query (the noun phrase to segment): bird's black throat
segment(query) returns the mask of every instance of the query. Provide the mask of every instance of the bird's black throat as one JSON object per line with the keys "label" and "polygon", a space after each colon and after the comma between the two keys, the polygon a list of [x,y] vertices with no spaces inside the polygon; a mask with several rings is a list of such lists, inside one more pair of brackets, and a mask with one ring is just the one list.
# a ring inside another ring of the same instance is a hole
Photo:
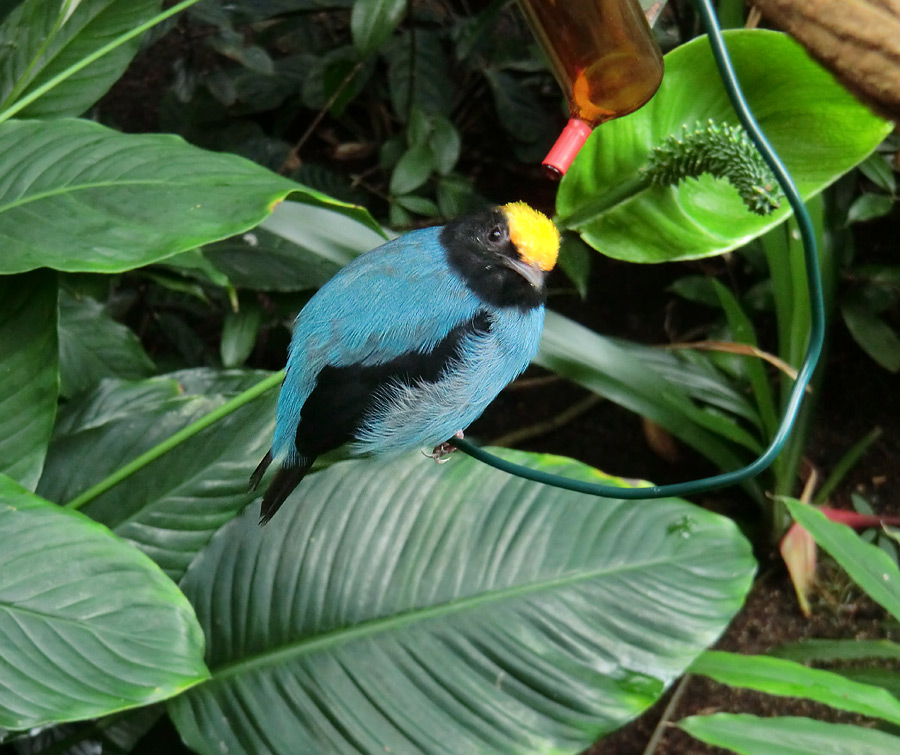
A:
{"label": "bird's black throat", "polygon": [[509,230],[506,218],[500,209],[495,208],[459,218],[447,224],[441,231],[440,240],[445,251],[450,265],[463,279],[468,287],[486,304],[499,307],[513,307],[526,311],[543,305],[546,297],[545,287],[535,288],[518,273],[503,263],[504,259],[516,259],[520,256],[509,236]]}

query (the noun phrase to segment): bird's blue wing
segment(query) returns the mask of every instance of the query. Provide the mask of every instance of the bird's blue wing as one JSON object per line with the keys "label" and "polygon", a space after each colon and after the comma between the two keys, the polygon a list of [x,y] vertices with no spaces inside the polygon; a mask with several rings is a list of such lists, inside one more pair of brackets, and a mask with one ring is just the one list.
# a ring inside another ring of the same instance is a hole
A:
{"label": "bird's blue wing", "polygon": [[[482,304],[449,267],[439,241],[439,228],[430,228],[409,233],[359,257],[344,268],[317,293],[298,316],[289,354],[286,378],[278,401],[278,417],[273,448],[275,459],[288,460],[296,453],[295,444],[301,409],[314,390],[321,371],[345,369],[338,378],[348,380],[347,389],[353,388],[354,371],[395,363],[409,355],[433,353],[452,331],[467,327],[478,317]],[[336,387],[331,395],[318,397],[324,412],[339,396],[341,381],[323,381]],[[365,373],[369,379],[378,372],[370,370]]]}

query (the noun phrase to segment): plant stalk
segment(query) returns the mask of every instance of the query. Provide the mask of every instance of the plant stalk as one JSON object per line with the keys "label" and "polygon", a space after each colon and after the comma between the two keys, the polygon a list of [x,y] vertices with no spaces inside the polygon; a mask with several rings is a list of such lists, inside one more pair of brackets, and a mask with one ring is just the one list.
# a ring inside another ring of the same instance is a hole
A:
{"label": "plant stalk", "polygon": [[554,218],[556,223],[561,229],[568,230],[574,229],[594,220],[603,213],[624,202],[650,187],[650,180],[645,174],[638,174],[614,187],[567,216]]}

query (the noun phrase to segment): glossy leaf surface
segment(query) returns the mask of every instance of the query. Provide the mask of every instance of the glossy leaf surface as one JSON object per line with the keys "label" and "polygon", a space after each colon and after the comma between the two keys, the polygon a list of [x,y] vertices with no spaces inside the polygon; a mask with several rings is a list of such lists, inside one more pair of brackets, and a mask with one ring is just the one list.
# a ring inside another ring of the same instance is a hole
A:
{"label": "glossy leaf surface", "polygon": [[94,123],[73,118],[50,121],[11,121],[0,125],[0,174],[6,177],[0,186],[0,229],[7,241],[0,259],[0,273],[15,273],[43,266],[68,271],[118,272],[139,267],[210,242],[247,231],[261,221],[286,197],[327,207],[369,223],[367,213],[297,184],[235,155],[203,151],[174,136],[122,134]]}
{"label": "glossy leaf surface", "polygon": [[150,559],[114,536],[102,525],[31,494],[9,478],[0,476],[0,646],[0,727],[21,731],[46,723],[83,719],[161,700],[178,693],[208,676],[203,661],[204,640],[191,606],[177,588]]}
{"label": "glossy leaf surface", "polygon": [[[870,154],[892,127],[855,100],[831,75],[808,57],[800,45],[780,33],[761,30],[726,31],[725,40],[745,96],[762,129],[786,165],[804,198],[814,195]],[[674,49],[665,59],[666,74],[656,95],[640,111],[597,127],[562,182],[557,199],[557,214],[563,219],[587,207],[628,180],[637,178],[652,148],[663,143],[668,136],[709,119],[734,125],[738,122],[719,77],[705,36]],[[748,211],[731,185],[706,176],[684,181],[676,188],[648,188],[576,226],[587,243],[608,256],[635,262],[655,262],[704,257],[736,248],[783,220],[789,209],[786,202],[773,215],[762,217]]]}
{"label": "glossy leaf surface", "polygon": [[[226,525],[193,563],[181,583],[206,628],[212,680],[171,703],[170,712],[185,742],[200,753],[377,752],[576,752],[644,710],[725,627],[748,589],[754,568],[749,547],[732,522],[675,499],[642,503],[593,498],[513,478],[460,455],[441,467],[413,453],[395,461],[346,461],[307,478],[271,523],[260,529],[255,508]],[[516,462],[583,479],[625,484],[568,459],[499,451]]]}

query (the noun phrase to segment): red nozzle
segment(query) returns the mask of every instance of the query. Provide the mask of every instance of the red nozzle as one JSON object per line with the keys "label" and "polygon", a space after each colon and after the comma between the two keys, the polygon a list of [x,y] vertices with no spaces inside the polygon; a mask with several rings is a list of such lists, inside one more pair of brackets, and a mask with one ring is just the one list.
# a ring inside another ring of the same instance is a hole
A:
{"label": "red nozzle", "polygon": [[574,118],[569,120],[556,142],[543,161],[542,165],[548,178],[559,180],[563,177],[574,159],[592,131],[592,127],[588,123]]}

